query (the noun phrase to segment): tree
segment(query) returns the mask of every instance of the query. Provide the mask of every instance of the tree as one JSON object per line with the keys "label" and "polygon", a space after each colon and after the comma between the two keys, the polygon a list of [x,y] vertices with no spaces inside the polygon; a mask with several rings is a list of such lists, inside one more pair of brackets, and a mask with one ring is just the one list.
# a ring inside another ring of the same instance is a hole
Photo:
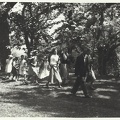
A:
{"label": "tree", "polygon": [[[80,4],[75,4],[71,3],[73,4],[65,4],[66,8],[62,10],[65,17],[65,21],[62,26],[57,29],[56,30],[53,34],[56,34],[56,38],[54,39],[59,39],[57,40],[61,41],[61,44],[66,43],[69,45],[69,43],[76,44],[80,47],[88,46],[93,51],[92,56],[95,57],[94,50],[97,50],[98,66],[98,70],[100,75],[104,75],[107,74],[107,66],[115,54],[115,49],[120,45],[119,38],[119,32],[120,34],[119,27],[119,17],[118,19],[119,13],[119,4],[111,3],[106,3],[100,4],[100,3]],[[105,24],[106,22],[107,24],[107,25]],[[114,24],[109,24],[112,23]]]}
{"label": "tree", "polygon": [[0,54],[1,62],[3,66],[2,70],[3,69],[4,71],[5,62],[7,57],[9,53],[9,52],[6,47],[8,45],[10,45],[9,38],[9,30],[8,17],[8,13],[11,9],[16,3],[14,2],[9,2],[4,5],[4,3],[2,4],[0,4],[0,12],[1,10],[0,15]]}
{"label": "tree", "polygon": [[[119,4],[111,3],[101,3],[103,4],[97,3],[45,3],[22,3],[24,6],[22,12],[22,14],[14,13],[11,14],[11,20],[15,30],[15,31],[20,35],[15,37],[23,36],[28,49],[28,54],[29,56],[31,50],[37,48],[42,45],[42,40],[44,40],[46,44],[46,46],[43,45],[44,48],[52,47],[51,46],[52,41],[56,40],[57,41],[56,45],[60,45],[65,44],[70,48],[70,52],[78,46],[78,47],[82,48],[83,47],[89,47],[92,51],[92,58],[97,57],[98,59],[98,70],[100,75],[108,74],[107,73],[107,66],[108,64],[111,60],[115,54],[115,50],[120,44],[119,37],[120,39],[119,18]],[[56,29],[55,30],[52,34],[53,35],[49,35],[48,30],[54,26],[54,25],[58,24],[61,23],[61,26]],[[59,21],[55,21],[55,20],[59,15],[63,15],[64,16],[64,20]],[[97,52],[94,51],[97,50]]]}
{"label": "tree", "polygon": [[96,39],[96,45],[98,52],[98,66],[99,74],[102,75],[106,75],[107,73],[107,65],[110,61],[112,56],[113,57],[115,54],[115,49],[120,45],[119,38],[119,32],[120,34],[119,28],[118,30],[119,25],[117,21],[118,21],[118,18],[116,18],[116,14],[120,13],[119,12],[119,7],[118,9],[119,3],[118,5],[113,3],[114,4],[110,3],[111,4],[107,3],[105,4],[93,4],[93,6],[94,6],[92,10],[93,10],[94,14],[97,14],[99,16],[98,23],[96,21],[97,27],[95,29],[95,34],[94,39]]}
{"label": "tree", "polygon": [[28,49],[28,56],[30,55],[30,51],[39,47],[40,46],[37,46],[42,44],[41,41],[44,40],[49,45],[53,39],[48,33],[48,29],[52,27],[54,25],[60,23],[58,22],[51,22],[60,15],[59,9],[58,9],[61,5],[61,3],[56,4],[54,3],[20,3],[24,5],[21,15],[17,13],[12,13],[11,16],[11,20],[12,20],[14,25],[18,26],[19,29],[23,34],[25,41],[25,43]]}

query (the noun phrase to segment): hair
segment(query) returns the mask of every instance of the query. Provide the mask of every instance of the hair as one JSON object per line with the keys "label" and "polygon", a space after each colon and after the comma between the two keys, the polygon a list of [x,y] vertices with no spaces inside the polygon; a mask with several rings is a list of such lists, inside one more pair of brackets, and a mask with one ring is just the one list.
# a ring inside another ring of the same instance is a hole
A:
{"label": "hair", "polygon": [[14,60],[18,60],[18,57],[15,57],[13,60],[16,61]]}
{"label": "hair", "polygon": [[24,55],[21,55],[21,57],[24,57]]}
{"label": "hair", "polygon": [[53,48],[52,51],[53,54],[57,48]]}

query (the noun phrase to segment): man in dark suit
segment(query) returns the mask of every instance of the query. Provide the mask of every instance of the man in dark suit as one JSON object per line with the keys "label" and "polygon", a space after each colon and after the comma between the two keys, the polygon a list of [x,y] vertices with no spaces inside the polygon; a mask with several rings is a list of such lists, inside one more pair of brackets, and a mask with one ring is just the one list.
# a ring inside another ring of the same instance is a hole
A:
{"label": "man in dark suit", "polygon": [[77,57],[75,65],[75,74],[77,77],[77,78],[74,84],[73,88],[71,92],[74,96],[78,90],[79,86],[81,86],[81,90],[82,89],[84,94],[86,98],[90,98],[90,96],[88,94],[87,89],[85,83],[85,78],[88,71],[88,65],[86,59],[87,54],[89,54],[90,50],[88,48],[84,48],[83,50],[82,48],[82,53]]}

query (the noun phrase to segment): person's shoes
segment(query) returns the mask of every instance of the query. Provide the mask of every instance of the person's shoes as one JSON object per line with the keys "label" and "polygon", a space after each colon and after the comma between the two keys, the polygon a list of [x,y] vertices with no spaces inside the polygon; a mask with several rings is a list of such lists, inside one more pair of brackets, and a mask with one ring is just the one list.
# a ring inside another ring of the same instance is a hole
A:
{"label": "person's shoes", "polygon": [[85,95],[85,98],[93,98],[91,96],[87,95]]}

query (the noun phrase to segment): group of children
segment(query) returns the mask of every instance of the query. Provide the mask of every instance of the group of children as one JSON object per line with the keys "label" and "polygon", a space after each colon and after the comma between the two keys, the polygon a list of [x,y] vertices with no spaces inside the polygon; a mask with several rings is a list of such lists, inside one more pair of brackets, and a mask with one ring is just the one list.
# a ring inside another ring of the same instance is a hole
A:
{"label": "group of children", "polygon": [[47,68],[48,66],[48,62],[47,57],[44,57],[42,62],[40,62],[42,63],[38,65],[37,56],[31,56],[30,58],[26,59],[27,58],[23,55],[22,54],[20,58],[16,57],[14,57],[11,55],[9,55],[7,60],[6,61],[5,74],[6,72],[6,79],[8,79],[18,81],[21,77],[25,78],[23,79],[26,84],[29,78],[30,79],[32,77],[34,77],[33,81],[37,83],[38,83],[38,78],[41,79],[45,78],[45,77],[49,76],[49,72]]}
{"label": "group of children", "polygon": [[21,55],[21,58],[15,57],[14,57],[11,55],[9,55],[7,60],[6,61],[5,74],[6,72],[6,78],[8,78],[12,80],[17,80],[15,81],[19,80],[19,78],[21,75],[25,77],[27,73],[26,69],[27,63],[25,59],[24,55]]}

